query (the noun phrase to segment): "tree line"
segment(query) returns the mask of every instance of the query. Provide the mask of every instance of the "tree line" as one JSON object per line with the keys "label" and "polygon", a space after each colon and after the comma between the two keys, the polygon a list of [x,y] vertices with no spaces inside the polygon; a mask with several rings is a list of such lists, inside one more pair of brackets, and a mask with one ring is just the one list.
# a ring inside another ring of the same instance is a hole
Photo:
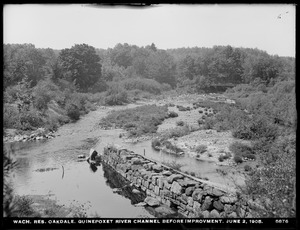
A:
{"label": "tree line", "polygon": [[215,86],[226,86],[231,87],[243,83],[254,83],[269,86],[279,81],[294,79],[295,69],[295,58],[270,55],[263,51],[257,49],[241,48],[236,48],[229,46],[215,46],[211,48],[183,48],[163,50],[156,48],[155,43],[145,47],[126,44],[117,44],[114,48],[102,49],[97,49],[86,44],[78,44],[60,51],[51,49],[40,49],[31,44],[4,44],[4,90],[8,87],[16,85],[23,80],[30,83],[30,87],[36,86],[39,81],[49,79],[57,84],[62,80],[72,83],[81,92],[99,92],[107,90],[108,83],[121,81],[130,78],[151,79],[161,84],[168,84],[172,89],[181,88],[196,92],[208,90]]}

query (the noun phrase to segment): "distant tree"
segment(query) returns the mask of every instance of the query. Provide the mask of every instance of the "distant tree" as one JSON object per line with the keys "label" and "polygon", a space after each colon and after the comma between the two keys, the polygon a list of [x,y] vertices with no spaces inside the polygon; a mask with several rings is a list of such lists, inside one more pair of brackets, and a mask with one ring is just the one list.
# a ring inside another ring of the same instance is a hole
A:
{"label": "distant tree", "polygon": [[172,86],[173,88],[176,84],[176,80],[175,75],[176,65],[173,58],[165,51],[159,50],[161,51],[153,52],[146,60],[146,64],[145,77],[148,78],[153,79],[160,83],[166,83]]}
{"label": "distant tree", "polygon": [[100,58],[96,53],[95,48],[86,44],[78,44],[69,49],[64,49],[60,52],[59,59],[59,65],[61,65],[63,78],[71,82],[75,82],[75,84],[80,90],[85,91],[94,84],[101,78],[101,69]]}
{"label": "distant tree", "polygon": [[4,68],[4,89],[8,86],[17,84],[17,83],[26,78],[30,83],[31,87],[35,86],[39,80],[43,79],[45,75],[45,66],[46,60],[38,49],[36,49],[34,45],[30,44],[8,44],[4,46],[4,58],[3,62]]}
{"label": "distant tree", "polygon": [[132,53],[131,55],[132,49],[133,48],[126,43],[123,45],[119,43],[110,51],[110,57],[113,64],[114,65],[118,65],[118,66],[126,68],[132,65]]}

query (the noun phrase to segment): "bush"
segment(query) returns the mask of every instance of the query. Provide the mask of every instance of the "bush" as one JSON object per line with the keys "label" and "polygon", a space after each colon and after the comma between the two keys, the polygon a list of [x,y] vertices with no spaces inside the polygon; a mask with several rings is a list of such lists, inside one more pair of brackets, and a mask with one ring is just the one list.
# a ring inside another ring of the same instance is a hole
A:
{"label": "bush", "polygon": [[181,121],[177,121],[176,124],[178,126],[184,126],[184,122],[180,120]]}
{"label": "bush", "polygon": [[251,166],[247,165],[245,165],[244,168],[245,171],[251,171],[252,170]]}
{"label": "bush", "polygon": [[13,106],[12,106],[5,104],[4,103],[3,114],[3,127],[6,128],[18,128],[19,124],[19,114],[18,109]]}
{"label": "bush", "polygon": [[168,117],[171,118],[178,117],[178,114],[176,112],[172,111],[171,110],[168,114]]}
{"label": "bush", "polygon": [[66,110],[67,115],[70,119],[75,120],[73,121],[79,120],[80,116],[80,111],[78,107],[76,105],[72,104],[67,104],[65,108]]}
{"label": "bush", "polygon": [[178,153],[183,152],[183,150],[175,145],[174,146],[171,142],[167,141],[163,141],[163,145],[167,148],[166,149],[173,151],[174,153]]}
{"label": "bush", "polygon": [[201,154],[207,151],[207,146],[205,145],[201,145],[203,144],[199,145],[195,147],[195,151],[200,154]]}
{"label": "bush", "polygon": [[204,122],[202,118],[201,118],[197,120],[198,124],[200,125],[204,124]]}
{"label": "bush", "polygon": [[235,155],[233,159],[235,162],[236,163],[238,164],[243,162],[243,159],[239,156]]}
{"label": "bush", "polygon": [[161,143],[159,139],[156,138],[152,140],[151,145],[153,149],[158,150],[159,146],[160,148],[162,144]]}
{"label": "bush", "polygon": [[230,151],[234,153],[235,156],[239,156],[244,157],[248,155],[249,157],[249,155],[253,155],[253,151],[252,148],[247,145],[243,144],[239,142],[236,142],[232,143],[229,147]]}
{"label": "bush", "polygon": [[32,130],[43,126],[44,122],[41,115],[37,110],[33,109],[32,109],[28,111],[21,111],[21,113],[19,115],[19,126],[18,128],[22,130]]}
{"label": "bush", "polygon": [[148,133],[155,133],[158,125],[162,123],[162,122],[167,116],[167,107],[163,106],[149,105],[141,106],[135,108],[122,110],[118,111],[114,111],[100,121],[100,125],[107,127],[111,127],[115,124],[116,128],[123,128],[127,130],[132,136],[139,136]]}
{"label": "bush", "polygon": [[179,127],[171,128],[166,130],[163,135],[164,139],[167,139],[175,137],[179,137],[184,136],[190,134],[190,130],[187,125]]}
{"label": "bush", "polygon": [[110,85],[108,90],[105,96],[105,100],[104,98],[105,104],[110,105],[120,105],[124,104],[128,102],[128,93],[121,87],[117,83],[113,83],[115,84]]}
{"label": "bush", "polygon": [[127,79],[120,82],[121,87],[122,87],[127,90],[140,90],[144,92],[148,92],[152,94],[160,94],[163,89],[165,89],[170,88],[166,85],[162,85],[156,81],[152,79],[140,78],[129,78],[131,79]]}

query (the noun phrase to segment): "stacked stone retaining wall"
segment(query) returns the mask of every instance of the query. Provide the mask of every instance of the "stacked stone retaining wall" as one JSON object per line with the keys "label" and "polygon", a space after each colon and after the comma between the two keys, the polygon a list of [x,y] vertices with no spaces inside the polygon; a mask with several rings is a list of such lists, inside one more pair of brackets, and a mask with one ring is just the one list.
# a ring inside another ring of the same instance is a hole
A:
{"label": "stacked stone retaining wall", "polygon": [[[150,203],[158,205],[158,203],[172,207],[176,207],[178,211],[183,217],[194,218],[249,218],[253,217],[248,202],[244,199],[215,187],[204,182],[200,182],[195,178],[191,177],[139,155],[125,149],[118,149],[114,147],[106,147],[101,158],[102,162],[109,165],[136,187],[145,192],[147,196],[145,202],[151,205]],[[152,202],[146,202],[150,200]]]}

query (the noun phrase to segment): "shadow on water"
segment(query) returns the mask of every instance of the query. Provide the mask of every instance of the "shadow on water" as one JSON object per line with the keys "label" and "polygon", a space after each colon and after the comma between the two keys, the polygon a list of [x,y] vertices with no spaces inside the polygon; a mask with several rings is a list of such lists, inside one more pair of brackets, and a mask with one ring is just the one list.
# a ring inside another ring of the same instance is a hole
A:
{"label": "shadow on water", "polygon": [[140,191],[140,193],[134,193],[131,191],[135,188],[132,186],[130,186],[130,182],[121,176],[114,170],[108,165],[104,163],[102,163],[103,170],[104,172],[104,176],[106,179],[106,183],[110,188],[118,190],[116,190],[118,194],[123,196],[131,200],[131,204],[133,205],[142,202],[146,198],[146,194],[144,192]]}

